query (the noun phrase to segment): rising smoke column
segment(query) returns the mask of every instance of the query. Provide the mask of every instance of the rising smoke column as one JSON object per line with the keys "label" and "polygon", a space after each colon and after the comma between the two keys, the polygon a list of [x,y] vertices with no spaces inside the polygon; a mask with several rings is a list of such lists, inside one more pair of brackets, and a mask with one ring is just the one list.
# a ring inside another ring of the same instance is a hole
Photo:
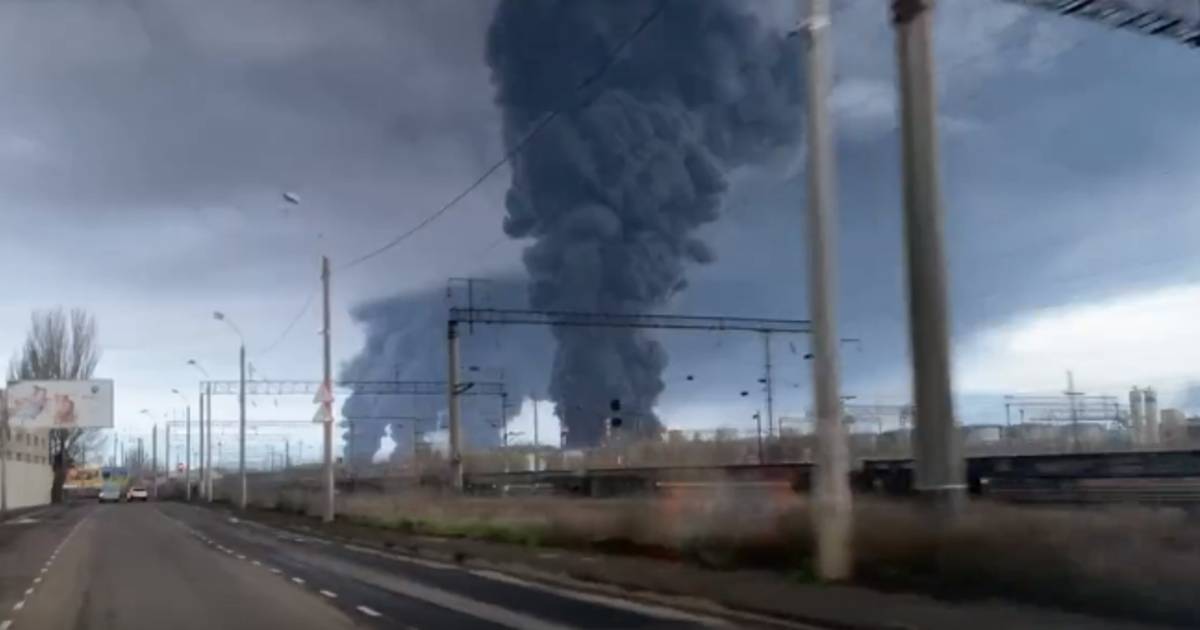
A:
{"label": "rising smoke column", "polygon": [[[695,234],[700,227],[717,220],[730,169],[753,163],[796,144],[802,128],[799,40],[763,26],[731,0],[618,1],[614,0],[501,0],[489,29],[487,55],[502,112],[506,147],[512,149],[553,110],[559,114],[513,156],[504,227],[508,236],[533,239],[523,258],[531,279],[530,304],[537,309],[616,313],[655,312],[686,286],[686,263],[709,263],[715,255]],[[639,329],[555,329],[557,347],[548,389],[573,446],[599,443],[611,400],[620,399],[625,425],[646,434],[660,428],[653,407],[664,387],[661,375],[668,361],[661,344]],[[645,26],[601,76],[597,74],[632,33]]]}
{"label": "rising smoke column", "polygon": [[[452,303],[442,289],[406,293],[357,305],[351,314],[365,335],[362,351],[340,369],[339,380],[383,381],[445,381],[447,352],[445,334],[448,309]],[[462,380],[497,381],[496,368],[503,368],[503,382],[509,393],[507,410],[510,421],[521,409],[523,396],[546,391],[545,364],[549,361],[551,341],[545,330],[532,327],[496,327],[479,325],[472,328],[463,325],[461,338]],[[415,432],[427,436],[446,427],[438,425],[447,403],[445,396],[383,396],[352,392],[342,406],[342,416],[350,422],[344,428],[347,462],[358,466],[369,464],[380,447],[386,430],[397,443],[390,459],[396,462],[405,460],[412,451]],[[461,398],[465,443],[472,450],[496,447],[501,441],[499,428],[501,409],[497,398],[467,395]],[[527,283],[506,277],[491,279],[487,286],[489,306],[526,309]],[[471,371],[472,366],[481,367],[483,372]],[[415,422],[398,418],[420,418]]]}

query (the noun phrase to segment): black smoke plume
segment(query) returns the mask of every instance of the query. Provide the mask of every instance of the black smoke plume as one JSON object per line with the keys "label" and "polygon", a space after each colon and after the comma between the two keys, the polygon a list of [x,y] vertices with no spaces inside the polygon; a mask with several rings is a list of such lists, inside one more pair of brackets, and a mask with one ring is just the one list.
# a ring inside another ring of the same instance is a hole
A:
{"label": "black smoke plume", "polygon": [[[503,117],[504,142],[513,154],[504,228],[512,238],[533,238],[523,257],[530,276],[530,305],[537,309],[617,313],[655,312],[686,286],[686,264],[712,262],[715,254],[697,236],[698,228],[718,219],[729,170],[754,163],[795,145],[802,132],[800,41],[775,28],[765,28],[736,1],[714,0],[503,0],[497,7],[488,35],[487,56]],[[612,400],[620,399],[624,425],[647,435],[661,428],[653,408],[662,390],[667,357],[660,343],[641,330],[556,328],[557,346],[548,390],[573,446],[593,445],[601,440]]]}
{"label": "black smoke plume", "polygon": [[[341,369],[340,380],[379,381],[446,381],[446,322],[449,306],[462,301],[442,290],[427,290],[364,303],[353,310],[354,321],[364,328],[365,338],[363,350]],[[341,410],[345,419],[346,460],[353,465],[368,464],[379,449],[386,431],[397,445],[389,459],[400,462],[413,452],[413,438],[429,440],[429,436],[446,429],[443,416],[446,405],[445,396],[383,396],[354,391],[346,400]],[[528,327],[503,328],[478,325],[472,329],[464,326],[461,344],[462,380],[501,381],[509,392],[506,411],[509,420],[520,412],[523,398],[545,391],[544,365],[548,362],[551,341],[544,330]],[[472,450],[496,447],[502,440],[501,401],[492,396],[464,396],[461,401],[465,445]],[[525,309],[526,284],[509,279],[494,279],[487,284],[485,305]]]}

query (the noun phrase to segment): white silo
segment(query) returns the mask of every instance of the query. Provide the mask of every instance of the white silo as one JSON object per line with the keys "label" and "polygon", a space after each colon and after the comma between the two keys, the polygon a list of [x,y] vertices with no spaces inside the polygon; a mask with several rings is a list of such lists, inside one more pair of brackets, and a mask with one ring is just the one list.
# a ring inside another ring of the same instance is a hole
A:
{"label": "white silo", "polygon": [[1156,392],[1151,388],[1147,388],[1143,390],[1144,411],[1145,417],[1145,442],[1152,445],[1158,443],[1159,439],[1159,416]]}
{"label": "white silo", "polygon": [[1141,390],[1135,387],[1130,390],[1129,397],[1130,421],[1130,427],[1131,441],[1135,444],[1139,444],[1144,441],[1143,402],[1143,395]]}

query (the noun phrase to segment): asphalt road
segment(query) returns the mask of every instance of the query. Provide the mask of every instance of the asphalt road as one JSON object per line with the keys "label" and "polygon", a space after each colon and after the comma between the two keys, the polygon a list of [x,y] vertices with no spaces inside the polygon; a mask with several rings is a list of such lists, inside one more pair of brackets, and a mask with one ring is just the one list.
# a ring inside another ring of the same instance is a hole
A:
{"label": "asphalt road", "polygon": [[721,625],[718,620],[515,579],[506,575],[411,559],[297,535],[184,504],[149,504],[57,507],[26,517],[25,521],[0,524],[0,630],[46,629],[117,630],[284,628],[294,629],[383,628],[516,628],[531,630],[622,628],[689,628]]}

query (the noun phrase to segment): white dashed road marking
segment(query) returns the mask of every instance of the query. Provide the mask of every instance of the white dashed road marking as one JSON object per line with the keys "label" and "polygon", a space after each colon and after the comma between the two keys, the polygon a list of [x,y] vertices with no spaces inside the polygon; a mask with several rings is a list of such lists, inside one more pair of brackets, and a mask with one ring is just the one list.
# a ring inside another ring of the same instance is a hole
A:
{"label": "white dashed road marking", "polygon": [[357,606],[357,610],[362,613],[368,616],[373,617],[381,617],[382,614],[366,606],[359,605],[361,606]]}
{"label": "white dashed road marking", "polygon": [[39,577],[34,578],[33,582],[36,584],[41,583],[41,582],[43,578],[39,576]]}
{"label": "white dashed road marking", "polygon": [[280,574],[283,572],[282,571],[276,568],[270,568],[270,572],[274,574]]}
{"label": "white dashed road marking", "polygon": [[26,595],[32,595],[34,591],[33,587],[26,589],[25,594]]}
{"label": "white dashed road marking", "polygon": [[297,577],[292,577],[291,579],[294,583],[299,584],[304,584],[305,580],[301,578]]}
{"label": "white dashed road marking", "polygon": [[0,630],[8,630],[11,626],[13,621],[9,620],[3,620],[5,621],[0,621]]}
{"label": "white dashed road marking", "polygon": [[327,590],[320,590],[319,593],[328,598],[335,599],[338,597],[337,594]]}
{"label": "white dashed road marking", "polygon": [[13,607],[13,611],[18,611],[22,610],[25,604],[25,600],[21,600],[16,603]]}

